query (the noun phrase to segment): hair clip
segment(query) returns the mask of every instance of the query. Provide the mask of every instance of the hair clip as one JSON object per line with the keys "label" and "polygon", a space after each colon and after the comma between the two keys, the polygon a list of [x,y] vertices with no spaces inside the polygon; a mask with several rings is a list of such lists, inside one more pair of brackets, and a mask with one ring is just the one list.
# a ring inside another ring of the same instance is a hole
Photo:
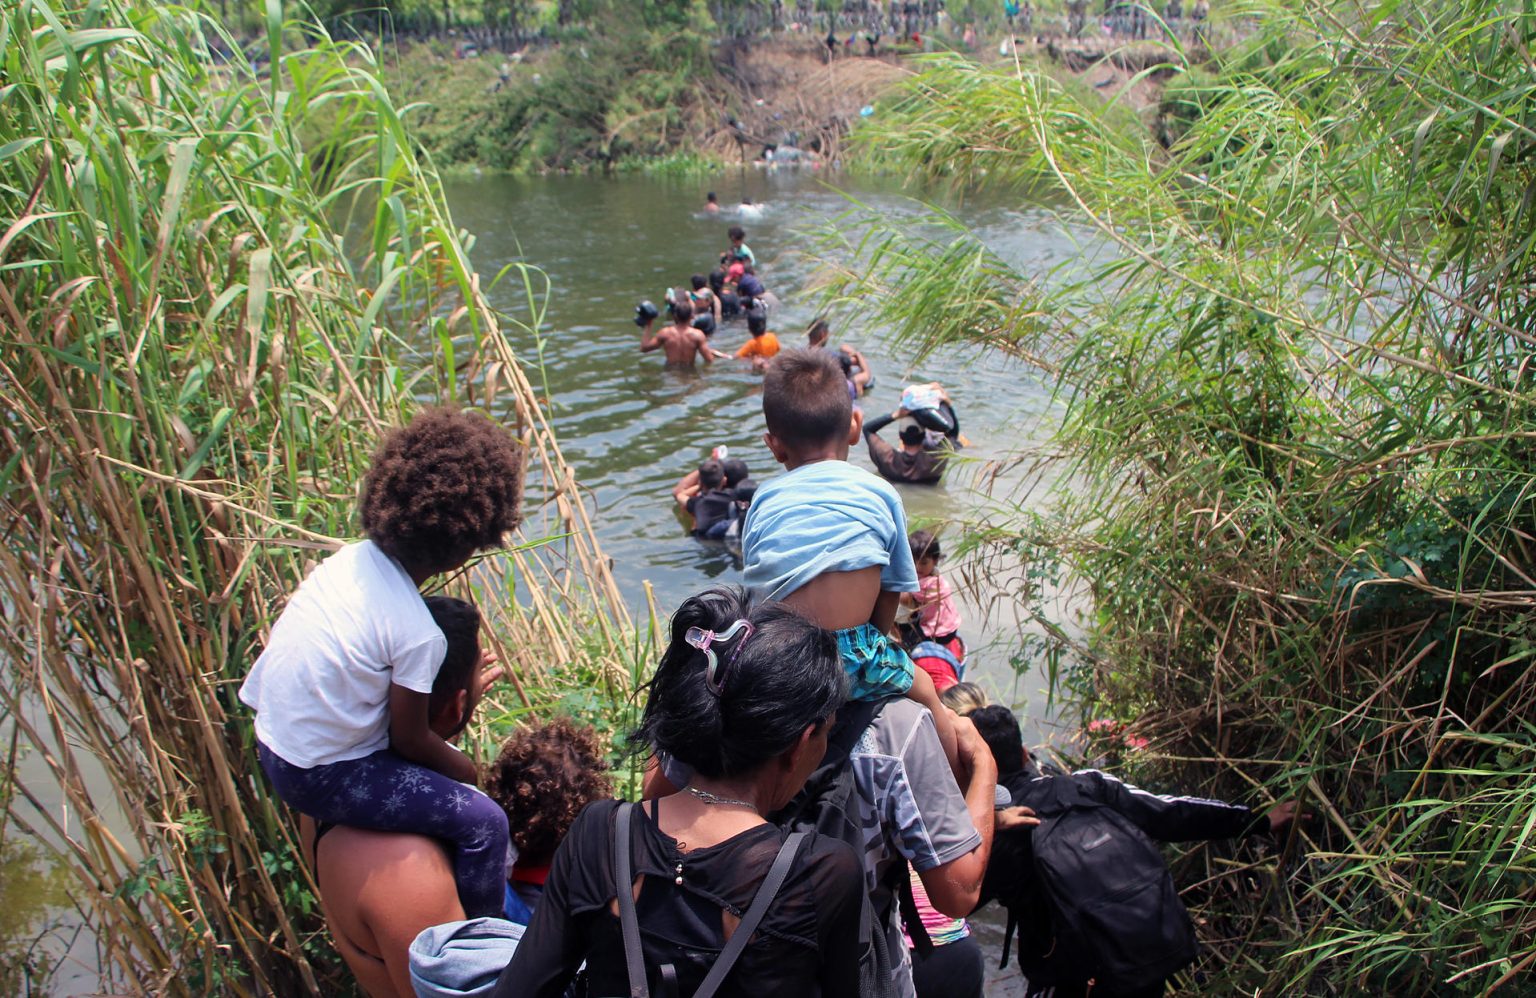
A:
{"label": "hair clip", "polygon": [[746,632],[736,644],[726,664],[726,671],[734,663],[743,646],[755,631],[755,627],[745,619],[738,619],[725,630],[719,633],[699,627],[690,627],[685,635],[685,641],[705,654],[708,664],[705,679],[707,687],[717,698],[723,694],[724,678],[723,671],[717,676],[719,665],[716,653],[712,646],[714,642],[726,642],[732,640],[742,629]]}

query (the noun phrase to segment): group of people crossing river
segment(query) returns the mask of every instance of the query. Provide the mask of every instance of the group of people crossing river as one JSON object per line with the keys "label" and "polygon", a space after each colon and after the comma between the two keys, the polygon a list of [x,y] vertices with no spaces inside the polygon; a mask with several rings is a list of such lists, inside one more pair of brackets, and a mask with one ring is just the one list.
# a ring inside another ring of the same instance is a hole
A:
{"label": "group of people crossing river", "polygon": [[[804,347],[784,348],[753,330],[747,355],[762,372],[763,441],[782,471],[758,482],[723,452],[680,482],[674,494],[706,536],[724,521],[740,548],[744,585],[705,588],[676,607],[635,728],[616,745],[644,762],[640,803],[620,801],[597,733],[563,718],[522,727],[484,771],[454,745],[487,688],[508,670],[482,651],[478,607],[421,588],[503,544],[521,520],[524,455],[518,438],[480,413],[432,407],[383,437],[360,489],[361,540],[329,555],[292,594],[239,695],[252,710],[258,763],[277,794],[303,816],[304,843],[336,945],[369,994],[525,996],[981,996],[983,956],[965,918],[993,900],[1007,907],[1030,995],[1152,995],[1195,956],[1195,934],[1153,841],[1281,834],[1296,812],[1147,794],[1098,771],[1067,774],[1037,764],[1024,748],[1018,717],[966,680],[964,627],[933,531],[909,531],[901,494],[885,479],[932,473],[929,449],[946,454],[963,441],[953,403],[940,384],[906,385],[896,410],[867,421],[857,402],[873,383],[859,350],[828,350],[828,326],[818,319]],[[748,318],[773,311],[741,228],[732,227],[720,272],[670,295],[670,326],[653,332],[660,310],[641,303],[642,348],[710,359],[730,302]],[[847,461],[861,437],[884,477]],[[906,417],[901,452],[878,438],[881,428]]]}

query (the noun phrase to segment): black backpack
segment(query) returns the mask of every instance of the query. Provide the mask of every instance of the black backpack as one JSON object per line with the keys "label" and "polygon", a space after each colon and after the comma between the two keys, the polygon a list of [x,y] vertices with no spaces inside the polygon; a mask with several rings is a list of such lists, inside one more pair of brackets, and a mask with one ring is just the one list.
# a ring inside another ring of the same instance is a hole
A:
{"label": "black backpack", "polygon": [[[865,851],[863,832],[858,816],[858,790],[849,761],[852,749],[889,700],[872,702],[850,702],[839,709],[822,763],[811,775],[802,789],[785,807],[769,816],[769,820],[793,831],[815,830],[818,834],[846,842],[863,858]],[[864,948],[860,956],[860,985],[857,998],[895,998],[890,961],[884,945],[875,941],[875,932],[884,933],[884,927],[875,923],[873,908],[866,892],[860,913],[860,935]],[[905,865],[898,863],[893,868],[905,878]]]}
{"label": "black backpack", "polygon": [[997,898],[1010,911],[1003,949],[1003,966],[1015,928],[1024,923],[1019,955],[1021,967],[1033,985],[1089,980],[1110,991],[1131,990],[1154,986],[1193,961],[1199,951],[1195,930],[1157,845],[1129,819],[1083,794],[1070,776],[1033,780],[1014,794],[1014,803],[1031,807],[1042,820],[1038,827],[999,837],[1002,848],[995,847],[983,899]]}

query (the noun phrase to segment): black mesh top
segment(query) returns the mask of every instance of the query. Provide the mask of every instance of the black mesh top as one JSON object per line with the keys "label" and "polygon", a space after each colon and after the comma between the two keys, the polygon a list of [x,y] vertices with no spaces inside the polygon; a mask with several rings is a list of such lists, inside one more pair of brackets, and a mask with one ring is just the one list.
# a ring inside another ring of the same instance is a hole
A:
{"label": "black mesh top", "polygon": [[[788,833],[765,823],[708,848],[688,849],[657,828],[651,803],[632,823],[633,871],[642,884],[636,907],[652,995],[692,996],[726,941],[722,912],[743,916]],[[859,914],[864,882],[860,857],[848,844],[811,833],[757,932],[718,992],[720,996],[807,998],[855,994],[858,988]],[[497,982],[496,998],[561,997],[584,959],[587,963],[588,993],[595,996],[629,994],[619,919],[608,906],[615,896],[611,851],[618,801],[603,801],[587,806],[556,853],[541,901],[513,960]]]}

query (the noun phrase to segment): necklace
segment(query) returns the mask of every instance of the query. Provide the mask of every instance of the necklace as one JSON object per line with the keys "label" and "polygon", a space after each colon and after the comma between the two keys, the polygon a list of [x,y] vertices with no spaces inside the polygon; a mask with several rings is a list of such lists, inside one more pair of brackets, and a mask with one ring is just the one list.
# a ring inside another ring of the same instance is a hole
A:
{"label": "necklace", "polygon": [[720,796],[699,788],[690,786],[685,788],[687,792],[691,794],[707,805],[737,805],[757,810],[757,805],[748,801]]}

